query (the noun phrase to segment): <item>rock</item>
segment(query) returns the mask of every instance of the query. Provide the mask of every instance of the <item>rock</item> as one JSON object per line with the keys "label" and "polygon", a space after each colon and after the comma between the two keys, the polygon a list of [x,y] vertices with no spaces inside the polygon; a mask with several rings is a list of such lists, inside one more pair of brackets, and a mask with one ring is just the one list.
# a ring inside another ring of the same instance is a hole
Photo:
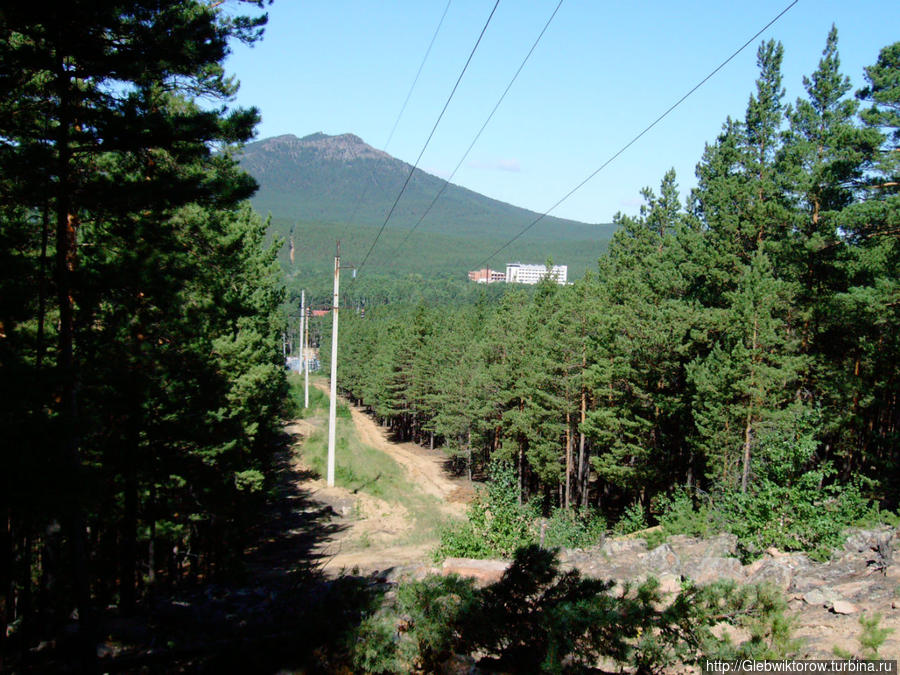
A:
{"label": "rock", "polygon": [[832,611],[836,614],[848,615],[856,613],[859,609],[853,604],[844,600],[836,600],[832,606]]}
{"label": "rock", "polygon": [[642,539],[606,539],[599,550],[601,554],[611,559],[615,560],[623,557],[636,556],[647,552],[646,541]]}
{"label": "rock", "polygon": [[822,588],[816,588],[805,593],[802,596],[805,603],[812,606],[829,606],[844,599],[834,589],[827,587]]}
{"label": "rock", "polygon": [[705,585],[721,579],[730,579],[736,581],[744,581],[743,569],[739,560],[735,558],[708,557],[697,562],[684,565],[682,572],[684,577],[691,579],[698,585]]}
{"label": "rock", "polygon": [[677,594],[681,589],[681,577],[678,575],[670,573],[663,573],[658,577],[659,585],[659,592],[664,595],[673,594]]}
{"label": "rock", "polygon": [[730,534],[721,534],[708,539],[704,539],[683,535],[675,535],[668,537],[667,541],[684,564],[691,559],[697,561],[705,557],[735,557],[737,550],[737,536]]}
{"label": "rock", "polygon": [[751,583],[767,583],[771,584],[782,591],[786,591],[790,588],[793,577],[793,570],[790,565],[790,562],[784,558],[773,558],[771,559],[764,559],[760,566],[747,580]]}
{"label": "rock", "polygon": [[735,557],[737,552],[738,539],[736,535],[730,534],[720,534],[708,540],[709,544],[707,548],[706,556],[710,557],[714,556],[726,558]]}
{"label": "rock", "polygon": [[893,529],[889,528],[882,528],[870,530],[854,529],[847,530],[844,546],[844,550],[848,552],[857,552],[880,551],[884,554],[890,552],[893,535]]}
{"label": "rock", "polygon": [[456,574],[460,576],[475,579],[479,585],[487,585],[498,581],[509,567],[511,562],[500,560],[485,560],[458,558],[447,558],[442,564],[442,575],[447,576],[451,574]]}
{"label": "rock", "polygon": [[663,543],[648,553],[640,557],[640,561],[645,568],[652,573],[661,574],[665,573],[678,575],[681,571],[681,561],[679,557],[673,549],[668,543]]}

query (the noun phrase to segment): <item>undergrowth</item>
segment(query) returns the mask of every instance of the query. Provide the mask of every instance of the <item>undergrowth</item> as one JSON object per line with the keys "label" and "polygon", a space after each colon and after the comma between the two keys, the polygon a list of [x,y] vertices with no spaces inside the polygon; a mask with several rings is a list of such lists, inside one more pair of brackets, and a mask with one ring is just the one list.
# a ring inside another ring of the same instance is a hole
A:
{"label": "undergrowth", "polygon": [[[674,598],[664,599],[655,579],[613,593],[611,582],[582,578],[577,571],[560,572],[556,554],[533,545],[518,550],[512,565],[499,582],[482,589],[456,576],[434,577],[401,585],[393,601],[389,601],[362,622],[352,641],[351,660],[355,672],[437,672],[453,654],[480,656],[480,665],[503,672],[585,672],[602,660],[650,674],[675,665],[699,663],[701,659],[772,659],[788,657],[794,649],[784,599],[768,586],[739,587],[728,581],[704,587],[686,586]],[[721,628],[724,623],[742,627],[749,638],[736,645]]]}
{"label": "undergrowth", "polygon": [[585,548],[601,542],[606,528],[606,523],[600,514],[588,509],[579,512],[563,509],[555,509],[547,519],[541,518],[541,505],[539,500],[533,500],[524,505],[518,502],[516,477],[512,465],[498,462],[488,467],[489,479],[486,485],[478,490],[475,499],[469,504],[466,521],[444,529],[439,546],[433,555],[436,561],[451,557],[484,558],[498,557],[508,558],[519,548],[530,543],[539,543],[543,532],[543,544],[548,547]]}

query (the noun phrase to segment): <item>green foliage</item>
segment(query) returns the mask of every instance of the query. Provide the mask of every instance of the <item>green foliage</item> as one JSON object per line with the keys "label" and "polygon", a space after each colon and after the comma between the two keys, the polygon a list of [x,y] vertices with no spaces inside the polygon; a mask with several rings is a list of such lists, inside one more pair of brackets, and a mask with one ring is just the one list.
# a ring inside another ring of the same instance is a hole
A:
{"label": "green foliage", "polygon": [[[92,607],[117,603],[124,614],[134,610],[151,579],[174,589],[186,576],[212,578],[237,570],[262,497],[285,386],[279,338],[282,291],[274,248],[266,243],[267,224],[246,203],[256,184],[233,161],[234,150],[253,135],[258,111],[230,107],[238,88],[223,67],[232,40],[254,43],[266,21],[260,1],[229,9],[194,0],[166,3],[137,0],[126,7],[106,0],[50,13],[24,3],[0,12],[0,240],[3,275],[0,279],[0,389],[21,392],[20,403],[1,414],[7,442],[0,454],[0,505],[15,533],[0,556],[15,563],[1,572],[3,586],[43,629],[51,630],[76,607],[84,623]],[[54,551],[41,559],[39,581],[31,578],[31,550]],[[36,504],[38,484],[48,488]],[[40,598],[41,607],[21,599]]]}
{"label": "green foliage", "polygon": [[602,540],[606,531],[606,522],[601,513],[588,509],[581,510],[557,508],[546,521],[546,528],[544,534],[544,546],[551,549],[566,548],[586,548],[599,544]]}
{"label": "green foliage", "polygon": [[[678,664],[695,664],[704,658],[783,658],[791,654],[790,624],[785,617],[786,604],[777,592],[767,587],[739,587],[723,582],[701,588],[687,587],[664,603],[655,579],[613,595],[611,582],[582,578],[577,571],[561,573],[554,553],[531,546],[518,550],[511,566],[498,582],[480,590],[455,577],[434,577],[400,587],[396,600],[364,622],[354,647],[354,667],[367,672],[409,672],[415,667],[432,673],[452,653],[482,656],[482,665],[508,672],[579,672],[607,659],[643,672],[658,672]],[[751,638],[735,645],[720,628],[724,623],[743,627]]]}
{"label": "green foliage", "polygon": [[658,523],[664,536],[683,534],[695,537],[704,537],[715,533],[711,515],[708,506],[702,501],[698,506],[694,502],[691,492],[683,487],[679,487],[670,495],[661,495],[656,500],[655,505],[659,512]]}
{"label": "green foliage", "polygon": [[365,672],[437,672],[441,662],[449,657],[457,639],[456,625],[460,618],[470,611],[477,594],[471,580],[452,575],[446,577],[430,576],[423,580],[401,584],[397,591],[396,601],[368,618],[361,624],[353,652],[353,666]]}
{"label": "green foliage", "polygon": [[621,517],[617,522],[613,529],[616,534],[624,535],[634,533],[646,529],[648,526],[645,511],[643,507],[639,502],[635,502],[626,508]]}
{"label": "green foliage", "polygon": [[508,557],[520,547],[533,540],[534,535],[532,525],[535,515],[534,507],[524,506],[518,503],[516,477],[511,465],[501,462],[490,466],[490,479],[486,487],[480,490],[468,508],[467,519],[464,523],[447,529],[442,533],[441,542],[434,555],[436,561],[448,557],[471,557],[475,558]]}
{"label": "green foliage", "polygon": [[886,640],[888,635],[894,632],[894,628],[888,628],[880,627],[880,623],[883,618],[881,614],[876,612],[870,615],[862,614],[859,618],[859,622],[862,629],[859,639],[860,645],[863,650],[863,658],[870,659],[875,659],[879,658],[879,650]]}

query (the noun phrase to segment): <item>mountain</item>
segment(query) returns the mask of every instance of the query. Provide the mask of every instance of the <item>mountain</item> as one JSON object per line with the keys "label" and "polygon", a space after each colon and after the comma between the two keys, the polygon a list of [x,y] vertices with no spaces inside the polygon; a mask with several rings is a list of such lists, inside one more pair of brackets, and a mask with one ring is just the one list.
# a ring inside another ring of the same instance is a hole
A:
{"label": "mountain", "polygon": [[[326,222],[380,227],[411,169],[410,165],[370,146],[357,136],[350,134],[332,136],[317,133],[301,138],[291,135],[278,136],[247,144],[240,159],[241,166],[258,181],[260,188],[252,202],[260,213],[270,212],[274,217],[309,222]],[[537,213],[495,200],[451,183],[418,228],[416,232],[433,232],[455,236],[500,239],[511,237],[538,217]],[[404,194],[388,224],[388,228],[409,229],[415,224],[444,185],[443,179],[416,169]],[[528,239],[545,241],[607,239],[612,231],[610,225],[593,225],[548,216],[528,234]]]}
{"label": "mountain", "polygon": [[[412,166],[374,148],[352,133],[334,136],[318,133],[301,138],[289,134],[246,144],[238,161],[259,183],[259,189],[252,202],[259,214],[271,214],[271,235],[286,242],[280,257],[288,280],[295,286],[311,288],[315,280],[325,279],[330,285],[336,239],[341,239],[342,259],[357,264],[366,259],[366,274],[398,278],[412,274],[425,278],[466,279],[466,271],[481,267],[485,259],[536,219],[537,213],[495,200],[451,183],[412,236],[406,236],[444,185],[444,180],[417,169],[383,233],[379,231]],[[510,261],[542,263],[551,257],[555,263],[568,265],[570,280],[596,265],[615,229],[609,224],[594,225],[548,216],[489,262],[492,267],[503,270]],[[295,243],[295,255],[292,263],[287,242]]]}

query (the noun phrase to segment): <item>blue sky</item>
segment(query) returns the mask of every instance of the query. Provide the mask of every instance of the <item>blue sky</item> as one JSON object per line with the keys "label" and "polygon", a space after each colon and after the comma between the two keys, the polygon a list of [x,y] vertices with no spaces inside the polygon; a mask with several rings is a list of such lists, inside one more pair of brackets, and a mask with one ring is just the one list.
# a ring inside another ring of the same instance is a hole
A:
{"label": "blue sky", "polygon": [[[453,182],[501,200],[542,213],[596,169],[789,4],[789,0],[745,2],[565,0],[537,49]],[[236,104],[259,107],[263,118],[257,136],[355,133],[372,145],[412,164],[416,159],[493,6],[493,0],[453,0],[391,143],[384,147],[446,4],[446,0],[312,1],[278,0],[268,8],[270,19],[264,40],[250,49],[237,44],[226,68],[242,82]],[[694,168],[706,143],[714,140],[727,116],[742,118],[756,78],[756,48],[762,39],[775,38],[786,46],[783,70],[787,102],[803,94],[802,77],[815,69],[832,22],[838,27],[842,69],[856,88],[862,85],[863,67],[874,63],[881,48],[900,39],[900,2],[885,0],[802,1],[656,127],[551,214],[589,222],[609,222],[617,211],[636,213],[642,186],[657,186],[667,168],[675,167],[683,195],[694,185]],[[419,166],[445,178],[456,166],[559,0],[502,0],[474,57]]]}

